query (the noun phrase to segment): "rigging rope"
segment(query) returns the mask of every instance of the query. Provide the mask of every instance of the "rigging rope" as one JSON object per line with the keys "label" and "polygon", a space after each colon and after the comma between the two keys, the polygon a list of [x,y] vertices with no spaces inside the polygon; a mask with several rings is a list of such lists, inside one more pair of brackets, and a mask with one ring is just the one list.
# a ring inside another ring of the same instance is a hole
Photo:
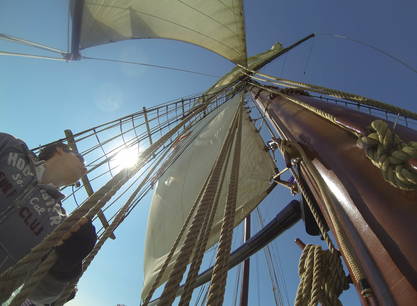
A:
{"label": "rigging rope", "polygon": [[[219,177],[221,173],[221,170],[225,161],[227,144],[233,136],[232,129],[229,132],[223,145],[220,153],[213,167],[213,171],[191,224],[186,235],[178,255],[175,261],[174,266],[170,274],[166,285],[160,299],[160,305],[170,305],[175,298],[175,294],[179,286],[181,279],[193,250],[199,232],[199,228],[205,217],[209,208],[212,204],[214,200],[216,190],[219,183]],[[231,127],[236,126],[236,119],[237,115],[236,114]]]}
{"label": "rigging rope", "polygon": [[[305,175],[311,175],[316,183],[317,190],[323,200],[327,212],[334,230],[333,231],[335,235],[347,263],[351,271],[353,278],[357,283],[365,279],[364,273],[354,257],[353,250],[341,227],[337,216],[334,211],[334,204],[328,190],[326,185],[314,166],[307,156],[302,147],[297,142],[289,142],[281,131],[283,139],[279,149],[286,151],[293,151],[293,155],[297,154],[299,156],[292,156],[293,160],[296,164],[299,163],[305,171]],[[327,232],[326,226],[322,220],[318,210],[314,205],[312,200],[297,171],[292,170],[293,174],[297,182],[299,191],[303,194],[305,200],[320,230],[322,237],[328,245],[330,253],[338,253]],[[330,256],[330,261],[329,265],[334,266],[340,266],[341,264],[338,256]],[[335,274],[335,268],[330,272]],[[289,149],[285,149],[286,146],[290,146]]]}
{"label": "rigging rope", "polygon": [[[298,152],[299,157],[293,160],[295,164],[300,164],[300,169],[303,170],[305,176],[309,176],[315,183],[316,190],[319,194],[324,204],[324,208],[328,215],[330,224],[333,228],[333,232],[337,240],[345,260],[351,272],[351,277],[360,288],[361,294],[365,300],[372,299],[373,294],[372,290],[367,283],[365,275],[362,269],[357,263],[356,256],[349,240],[340,224],[340,218],[336,213],[335,208],[336,206],[328,188],[319,173],[302,148],[297,142],[291,142],[291,146]],[[296,179],[299,189],[303,195],[310,210],[319,228],[323,238],[328,244],[330,252],[335,252],[336,250],[326,231],[325,225],[321,219],[318,211],[308,193],[306,192],[307,188],[301,180],[298,171],[292,170],[293,174]],[[283,132],[278,125],[275,125],[284,140],[288,138]],[[270,92],[282,95],[281,93],[269,90],[269,89],[254,83],[254,86],[260,87]],[[410,166],[413,161],[409,160]],[[293,103],[298,101],[292,99]],[[340,261],[333,263],[340,264]]]}
{"label": "rigging rope", "polygon": [[162,69],[177,71],[189,73],[204,76],[216,78],[219,78],[220,76],[189,70],[172,67],[159,65],[149,64],[140,62],[121,60],[115,59],[111,59],[95,57],[82,56],[81,58],[86,59],[101,61],[112,62],[128,64],[137,65]]}
{"label": "rigging rope", "polygon": [[346,130],[358,137],[358,143],[365,151],[367,156],[375,166],[382,170],[383,178],[392,185],[403,190],[415,190],[417,187],[417,171],[409,164],[411,160],[417,158],[417,142],[413,141],[406,143],[401,140],[398,135],[393,134],[388,127],[387,123],[381,120],[374,120],[371,124],[371,128],[372,132],[367,136],[347,127],[338,121],[336,117],[331,114],[302,101],[290,96],[284,94],[278,90],[274,90],[260,85],[251,83],[256,86],[272,93],[277,94],[292,102],[309,110],[325,119]]}
{"label": "rigging rope", "polygon": [[[78,208],[62,223],[40,243],[31,250],[31,252],[19,260],[16,264],[5,271],[0,276],[0,302],[4,302],[19,285],[26,276],[28,270],[31,266],[38,265],[47,254],[57,245],[61,242],[64,235],[69,233],[79,226],[79,222],[84,218],[92,218],[110,199],[120,188],[126,182],[135,174],[156,151],[162,145],[184,125],[196,115],[205,109],[207,105],[201,104],[181,122],[165,135],[143,152],[142,160],[138,161],[136,165],[130,169],[124,169],[117,174],[100,189],[91,196],[83,205]],[[26,281],[22,290],[12,301],[12,305],[20,305],[31,291],[35,285],[47,272],[46,267],[53,265],[53,251],[41,264]]]}
{"label": "rigging rope", "polygon": [[[326,185],[314,166],[307,156],[303,149],[297,143],[293,143],[293,147],[296,148],[300,155],[301,159],[301,165],[304,165],[308,173],[313,176],[314,180],[317,184],[318,190],[324,203],[332,225],[333,225],[333,232],[338,242],[345,259],[351,271],[353,278],[357,283],[366,278],[362,269],[358,264],[349,241],[341,226],[340,226],[338,218],[334,210],[335,205],[333,204]],[[322,237],[326,242],[331,253],[336,253],[337,251],[326,230],[325,225],[322,220],[317,209],[314,205],[312,200],[307,192],[305,187],[297,173],[293,172],[299,187],[299,189],[303,195],[310,210],[320,230]],[[336,257],[332,256],[332,263],[331,264],[335,266],[340,265],[340,260],[336,261]]]}
{"label": "rigging rope", "polygon": [[[163,265],[160,269],[157,276],[153,282],[152,286],[144,300],[143,305],[147,305],[149,302],[153,294],[161,280],[164,273],[173,256],[180,241],[184,234],[197,206],[203,195],[204,190],[205,190],[212,173],[211,171],[205,182],[198,196],[196,201],[190,211],[185,221],[179,234],[176,239],[176,240],[171,248],[169,253]],[[174,161],[170,161],[170,165],[171,163]]]}
{"label": "rigging rope", "polygon": [[234,148],[234,153],[227,199],[225,208],[224,217],[221,230],[219,244],[216,257],[216,262],[214,266],[208,296],[208,300],[207,305],[222,305],[223,301],[228,267],[228,262],[230,255],[232,237],[237,197],[240,160],[240,156],[242,132],[242,103],[240,103],[238,113],[238,126],[236,132],[236,140]]}
{"label": "rigging rope", "polygon": [[156,170],[163,161],[165,157],[169,152],[169,150],[166,150],[150,170],[142,181],[123,206],[117,214],[112,223],[105,230],[103,234],[93,249],[88,256],[84,259],[81,274],[73,281],[67,287],[64,292],[56,303],[56,305],[63,305],[71,293],[81,277],[97,254],[100,250],[106,240],[111,236],[114,231],[120,224],[124,219],[125,215],[128,211],[132,203],[136,198],[137,194],[142,190]]}
{"label": "rigging rope", "polygon": [[[212,206],[209,215],[205,219],[201,229],[201,233],[197,241],[196,250],[188,273],[186,282],[184,286],[184,290],[179,303],[180,306],[184,305],[188,305],[191,299],[192,294],[194,287],[202,261],[206,247],[212,227],[213,221],[216,214],[219,201],[224,182],[227,169],[227,161],[220,177],[220,181],[216,196]],[[226,160],[228,160],[230,156],[231,148],[231,142],[226,143],[227,147],[227,153]]]}
{"label": "rigging rope", "polygon": [[63,55],[67,54],[66,53],[65,51],[54,48],[38,43],[26,40],[9,35],[8,35],[1,33],[0,34],[0,39],[2,39],[26,45],[44,50],[56,53]]}
{"label": "rigging rope", "polygon": [[[264,249],[265,260],[268,268],[268,270],[272,285],[272,289],[276,305],[283,305],[283,299],[279,285],[278,278],[274,267],[273,258],[271,254],[270,246],[268,243]],[[262,229],[264,227],[264,223],[260,212],[259,207],[256,208],[259,223]],[[284,277],[283,279],[283,283],[285,284]],[[288,302],[288,297],[286,294],[286,296]],[[278,259],[279,261],[279,257],[277,257]],[[289,301],[288,304],[289,306]]]}
{"label": "rigging rope", "polygon": [[158,273],[157,276],[153,282],[152,286],[144,300],[142,305],[148,305],[152,296],[154,292],[157,288],[167,268],[173,257],[177,247],[182,238],[197,207],[203,195],[212,174],[212,171],[207,178],[195,202],[188,215],[186,220],[185,220],[180,232],[177,237],[172,247],[171,248],[169,253]]}
{"label": "rigging rope", "polygon": [[263,81],[277,81],[277,84],[285,86],[292,86],[301,89],[320,93],[335,97],[344,99],[375,107],[392,112],[396,114],[400,114],[417,120],[417,114],[411,111],[387,104],[383,102],[372,99],[362,96],[338,90],[315,85],[299,82],[289,80],[281,78],[276,77],[251,70],[246,67],[240,65],[239,67],[243,70],[246,70],[242,72],[251,77],[253,76],[250,74],[255,74],[264,78]]}
{"label": "rigging rope", "polygon": [[0,51],[0,55],[11,56],[24,57],[28,58],[41,59],[59,61],[67,61],[67,59],[63,58],[58,58],[47,56],[33,55],[31,54],[14,52]]}
{"label": "rigging rope", "polygon": [[348,40],[359,44],[370,48],[390,58],[404,66],[406,68],[415,73],[417,73],[417,70],[413,67],[397,57],[392,55],[387,52],[368,43],[358,40],[350,38],[344,35],[337,34],[319,33],[315,33],[316,36],[327,36],[335,38]]}

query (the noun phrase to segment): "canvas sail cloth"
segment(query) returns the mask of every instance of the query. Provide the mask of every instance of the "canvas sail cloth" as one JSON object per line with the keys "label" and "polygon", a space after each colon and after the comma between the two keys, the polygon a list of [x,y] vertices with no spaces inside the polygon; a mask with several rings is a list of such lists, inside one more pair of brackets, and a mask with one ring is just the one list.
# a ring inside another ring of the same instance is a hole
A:
{"label": "canvas sail cloth", "polygon": [[[275,43],[271,48],[271,49],[253,56],[249,57],[247,60],[247,67],[251,70],[255,71],[261,68],[272,61],[274,59],[279,56],[280,52],[283,48],[281,43]],[[240,67],[236,66],[236,67],[222,77],[212,86],[204,94],[211,94],[216,92],[234,82],[244,75]]]}
{"label": "canvas sail cloth", "polygon": [[[238,106],[241,96],[235,96],[234,98],[194,126],[191,132],[175,148],[174,161],[159,179],[154,193],[148,219],[148,227],[146,236],[144,260],[144,288],[142,292],[142,299],[146,296],[180,231],[182,226],[202,187],[218,155],[223,144]],[[254,126],[250,123],[246,114],[243,115],[241,158],[235,224],[236,226],[266,195],[266,190],[270,185],[275,166],[270,156],[264,149],[264,144]],[[213,229],[208,243],[208,247],[212,245],[218,240],[227,194],[227,187],[229,182],[231,163],[229,165],[222,191],[216,216],[213,223]],[[172,266],[172,260],[161,283],[166,281]]]}
{"label": "canvas sail cloth", "polygon": [[236,63],[244,64],[246,59],[246,45],[244,29],[243,9],[242,0],[226,0],[218,1],[196,0],[179,0],[175,1],[167,0],[85,0],[82,15],[80,39],[80,49],[122,40],[138,38],[162,38],[178,40],[198,45],[214,52]]}

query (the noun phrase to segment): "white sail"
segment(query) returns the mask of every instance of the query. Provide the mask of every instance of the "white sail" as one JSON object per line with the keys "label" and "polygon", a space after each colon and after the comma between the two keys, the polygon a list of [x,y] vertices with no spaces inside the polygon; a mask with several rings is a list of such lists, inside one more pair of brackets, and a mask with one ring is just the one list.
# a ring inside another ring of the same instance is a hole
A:
{"label": "white sail", "polygon": [[[271,49],[253,56],[249,57],[247,60],[247,67],[251,70],[258,70],[266,64],[277,57],[279,53],[283,48],[280,43],[275,43],[271,48]],[[207,90],[205,94],[209,94],[214,93],[220,89],[227,86],[235,81],[239,78],[244,75],[241,68],[237,66],[230,71],[230,72],[226,74],[221,78],[212,86]]]}
{"label": "white sail", "polygon": [[[144,263],[144,288],[142,292],[143,297],[147,294],[180,230],[210,171],[224,141],[239,103],[241,96],[237,96],[198,123],[188,135],[177,147],[179,157],[165,172],[160,178],[155,189],[148,218],[148,227],[146,237]],[[242,131],[242,142],[237,205],[236,209],[235,226],[265,197],[267,189],[270,185],[270,180],[274,172],[274,163],[268,154],[263,149],[264,143],[245,114],[244,117]],[[226,188],[223,188],[208,245],[213,245],[218,239],[226,198]],[[228,186],[228,179],[231,175],[229,166],[224,186]],[[162,280],[164,282],[171,268],[170,265]]]}
{"label": "white sail", "polygon": [[135,38],[162,38],[173,39],[192,43],[210,50],[236,63],[244,64],[246,57],[246,45],[242,4],[242,0],[215,0],[211,1],[203,0],[179,0],[175,1],[167,0],[85,0],[84,4],[81,27],[80,45],[81,49],[106,43]]}

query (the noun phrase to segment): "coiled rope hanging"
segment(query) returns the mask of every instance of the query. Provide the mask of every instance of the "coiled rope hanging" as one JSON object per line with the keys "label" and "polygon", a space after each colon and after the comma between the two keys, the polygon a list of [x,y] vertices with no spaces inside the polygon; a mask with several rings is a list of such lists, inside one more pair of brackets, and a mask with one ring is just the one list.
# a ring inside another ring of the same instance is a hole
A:
{"label": "coiled rope hanging", "polygon": [[367,156],[375,166],[382,170],[383,178],[392,185],[402,190],[417,190],[417,170],[410,165],[410,161],[417,158],[417,141],[405,142],[388,128],[388,124],[384,121],[379,119],[371,122],[371,133],[366,136],[345,127],[342,123],[338,122],[337,118],[329,113],[295,98],[286,96],[280,91],[265,87],[258,84],[250,83],[253,85],[269,92],[283,96],[288,100],[309,110],[331,122],[350,132],[358,138],[358,146],[364,148]]}
{"label": "coiled rope hanging", "polygon": [[[300,260],[298,269],[299,269],[300,282],[297,291],[295,302],[295,306],[307,306],[316,305],[320,303],[325,306],[337,306],[342,305],[339,299],[340,294],[350,286],[347,278],[344,273],[338,253],[328,250],[322,250],[319,245],[307,244],[304,248]],[[335,265],[334,262],[340,263]]]}
{"label": "coiled rope hanging", "polygon": [[376,120],[371,123],[371,133],[366,136],[358,137],[358,144],[364,148],[367,156],[375,166],[381,169],[384,179],[397,188],[404,190],[417,190],[417,171],[411,167],[410,168],[409,161],[413,158],[417,158],[417,142],[415,141],[405,142],[389,128],[387,123],[381,120]]}
{"label": "coiled rope hanging", "polygon": [[[304,249],[300,261],[299,269],[300,279],[300,284],[295,303],[297,305],[316,305],[318,302],[317,298],[323,295],[322,305],[337,305],[332,302],[337,300],[342,291],[348,288],[348,280],[344,273],[339,256],[339,254],[328,234],[324,223],[308,192],[306,187],[295,170],[293,173],[296,179],[299,191],[303,194],[305,200],[320,230],[323,240],[327,243],[329,250],[324,252],[321,247],[312,245]],[[346,238],[346,235],[340,226],[335,214],[332,208],[331,199],[328,194],[328,190],[301,146],[296,143],[291,143],[284,139],[281,144],[281,149],[286,146],[290,146],[294,158],[297,153],[301,165],[313,175],[323,199],[334,228],[334,233],[343,252],[346,261],[351,269],[353,279],[357,280],[361,280],[365,278],[363,271],[357,264],[349,242]],[[325,259],[326,276],[330,281],[331,286],[321,286],[323,279],[321,266]],[[326,304],[327,296],[331,297],[331,303]],[[332,282],[338,282],[338,286],[333,286]]]}

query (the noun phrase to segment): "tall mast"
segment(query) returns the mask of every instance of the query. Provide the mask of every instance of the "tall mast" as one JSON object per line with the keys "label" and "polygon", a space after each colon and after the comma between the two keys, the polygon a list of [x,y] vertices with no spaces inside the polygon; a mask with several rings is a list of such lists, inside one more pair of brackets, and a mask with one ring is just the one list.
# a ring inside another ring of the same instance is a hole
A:
{"label": "tall mast", "polygon": [[[398,189],[387,182],[381,173],[366,156],[364,150],[356,145],[358,135],[365,134],[370,123],[379,118],[375,116],[321,101],[313,98],[300,91],[281,91],[277,88],[267,87],[258,88],[254,87],[250,90],[256,103],[266,115],[285,141],[299,145],[304,151],[310,164],[302,163],[293,170],[299,173],[313,195],[326,222],[334,234],[358,290],[363,296],[364,300],[373,294],[381,305],[409,305],[417,300],[417,250],[415,239],[417,232],[416,211],[417,192]],[[406,141],[417,140],[417,132],[401,125],[388,123],[398,136]],[[324,184],[332,200],[330,206],[325,202],[322,191]]]}

